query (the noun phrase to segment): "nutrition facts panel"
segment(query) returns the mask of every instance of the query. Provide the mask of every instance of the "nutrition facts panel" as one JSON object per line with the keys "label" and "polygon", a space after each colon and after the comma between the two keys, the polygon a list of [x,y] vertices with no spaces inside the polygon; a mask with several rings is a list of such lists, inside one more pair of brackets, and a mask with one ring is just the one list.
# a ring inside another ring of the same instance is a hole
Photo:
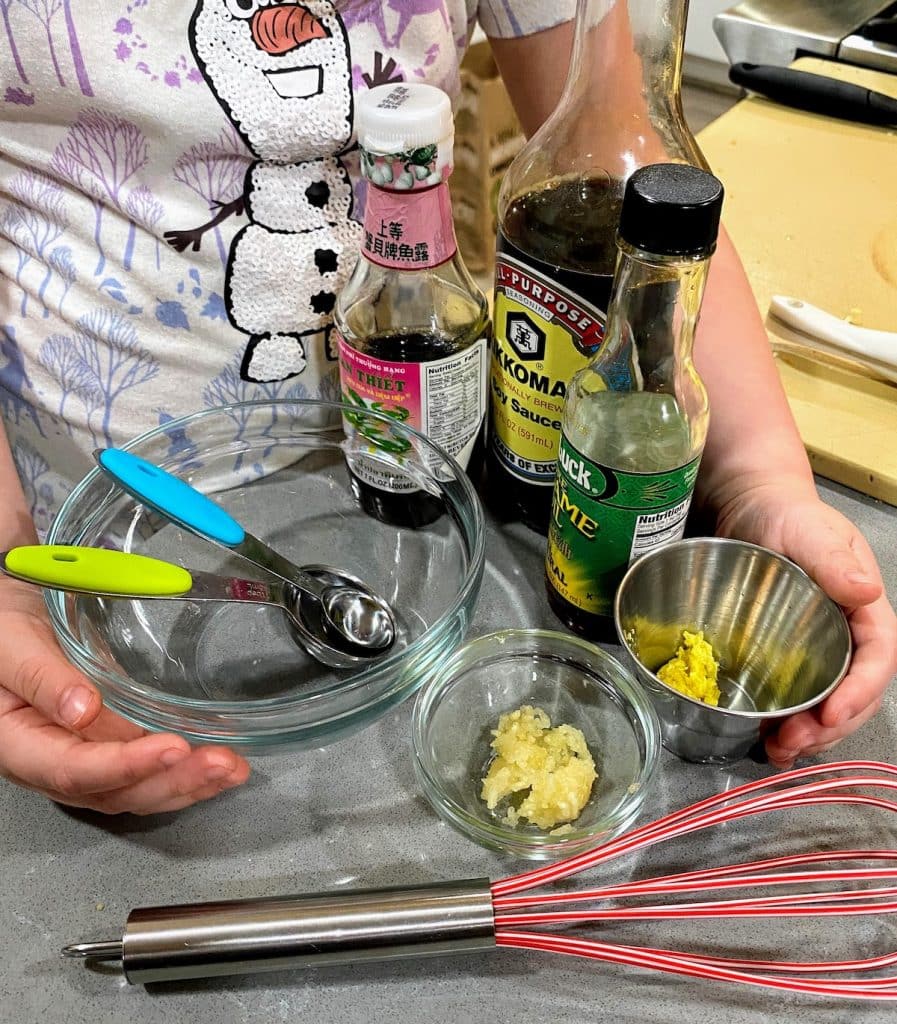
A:
{"label": "nutrition facts panel", "polygon": [[630,556],[630,563],[653,549],[682,538],[691,501],[690,496],[674,507],[660,512],[641,515],[637,517]]}
{"label": "nutrition facts panel", "polygon": [[427,436],[465,466],[485,414],[487,381],[486,372],[487,345],[484,337],[460,354],[434,362],[421,364],[422,376],[422,426]]}

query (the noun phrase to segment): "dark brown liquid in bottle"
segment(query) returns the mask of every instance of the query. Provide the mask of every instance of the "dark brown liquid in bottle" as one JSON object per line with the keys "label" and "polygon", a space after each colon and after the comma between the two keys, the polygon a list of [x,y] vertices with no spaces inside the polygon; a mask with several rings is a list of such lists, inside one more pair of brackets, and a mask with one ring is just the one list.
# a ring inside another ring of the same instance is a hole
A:
{"label": "dark brown liquid in bottle", "polygon": [[[375,487],[360,479],[350,471],[352,490],[365,512],[387,524],[403,527],[418,528],[436,521],[446,510],[444,499],[419,490],[412,492],[393,492]],[[387,361],[417,363],[444,359],[461,351],[468,345],[468,339],[440,332],[400,331],[370,336],[352,341],[353,347],[367,355]],[[484,425],[480,426],[478,436],[467,470],[473,479],[482,471],[484,447]],[[485,324],[470,332],[470,344],[481,337],[487,328]]]}
{"label": "dark brown liquid in bottle", "polygon": [[[585,611],[568,601],[555,587],[550,569],[546,565],[545,580],[546,595],[550,607],[559,620],[569,629],[589,640],[607,643],[617,643],[618,639],[613,617]],[[553,522],[549,528],[549,537],[554,527]]]}
{"label": "dark brown liquid in bottle", "polygon": [[547,598],[550,607],[559,620],[570,630],[589,640],[612,644],[619,642],[614,621],[612,617],[586,612],[572,604],[559,594],[552,584],[550,577],[546,575],[545,582]]}
{"label": "dark brown liquid in bottle", "polygon": [[[524,264],[543,277],[602,311],[607,309],[616,257],[616,232],[619,219],[621,189],[605,178],[565,180],[521,195],[511,202],[504,216],[498,238],[498,250]],[[552,487],[544,484],[528,483],[510,472],[491,445],[487,455],[487,492],[491,511],[500,518],[520,521],[540,533],[546,533],[551,513]]]}
{"label": "dark brown liquid in bottle", "polygon": [[[560,282],[575,290],[577,284],[585,284],[588,290],[582,297],[598,304],[593,295],[602,288],[596,277],[612,277],[617,258],[616,233],[619,222],[622,186],[612,186],[608,179],[569,179],[519,196],[510,203],[502,223],[503,233],[523,254],[533,256],[545,266],[550,266]],[[579,276],[565,277],[570,271]]]}

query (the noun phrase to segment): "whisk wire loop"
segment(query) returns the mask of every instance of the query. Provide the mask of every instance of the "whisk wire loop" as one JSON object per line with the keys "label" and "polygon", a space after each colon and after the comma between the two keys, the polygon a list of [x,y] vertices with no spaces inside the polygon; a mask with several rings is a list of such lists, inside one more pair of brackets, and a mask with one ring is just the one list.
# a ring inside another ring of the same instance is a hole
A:
{"label": "whisk wire loop", "polygon": [[[677,952],[651,948],[611,944],[559,935],[512,931],[498,935],[498,945],[572,955],[688,976],[805,993],[857,999],[897,1000],[897,976],[869,979],[841,979],[829,981],[817,981],[793,975],[780,975],[776,973],[757,973],[725,965],[730,962],[722,958],[695,957]],[[867,970],[866,962],[858,961],[857,971]],[[828,965],[814,964],[811,969],[828,969]],[[871,962],[878,965],[882,958],[874,958]]]}
{"label": "whisk wire loop", "polygon": [[[897,813],[897,802],[856,790],[897,791],[897,767],[879,761],[848,761],[793,770],[770,779],[757,780],[710,797],[567,860],[499,880],[491,885],[498,946],[571,955],[682,975],[838,998],[897,1000],[897,975],[867,976],[897,965],[897,951],[866,959],[825,962],[750,960],[604,942],[557,933],[530,930],[535,927],[622,921],[883,916],[897,913],[897,885],[869,885],[897,879],[897,849],[842,850],[785,855],[750,862],[693,870],[647,879],[564,893],[523,894],[652,845],[757,814],[800,807],[833,805],[866,807]],[[759,887],[814,886],[795,892],[633,906],[617,905],[622,898],[755,889]],[[597,905],[574,909],[557,909],[587,902]],[[842,977],[849,972],[865,977]]]}

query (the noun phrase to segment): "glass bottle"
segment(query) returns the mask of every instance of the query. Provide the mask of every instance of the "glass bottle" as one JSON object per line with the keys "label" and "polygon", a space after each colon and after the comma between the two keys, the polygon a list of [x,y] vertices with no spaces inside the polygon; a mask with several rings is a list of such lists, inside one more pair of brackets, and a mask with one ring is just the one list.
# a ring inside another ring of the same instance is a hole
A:
{"label": "glass bottle", "polygon": [[628,181],[621,214],[618,260],[603,346],[590,363],[573,377],[565,405],[546,556],[546,584],[550,606],[568,627],[593,639],[613,639],[612,610],[616,588],[630,563],[654,548],[682,537],[708,427],[708,397],[691,355],[710,259],[716,244],[724,190],[716,177],[696,167],[666,163],[640,168]]}
{"label": "glass bottle", "polygon": [[[374,87],[357,99],[356,122],[363,174],[368,183],[361,256],[334,309],[343,405],[374,409],[420,430],[474,474],[477,456],[482,462],[487,398],[489,316],[487,299],[471,278],[457,249],[447,180],[451,172],[454,133],[450,100],[443,91],[423,83]],[[382,459],[354,458],[351,471],[353,487],[367,513],[394,525],[419,526],[432,521],[443,512],[440,500],[416,488],[409,477],[391,470]],[[403,440],[374,431],[364,439],[372,446],[401,459]],[[352,425],[351,410],[344,417]]]}
{"label": "glass bottle", "polygon": [[488,463],[489,491],[495,511],[544,532],[548,525],[563,405],[569,380],[601,346],[616,254],[615,237],[626,178],[638,167],[663,160],[707,166],[682,114],[680,91],[687,0],[578,0],[571,62],[566,84],[557,108],[513,161],[500,190],[491,381],[491,423]]}

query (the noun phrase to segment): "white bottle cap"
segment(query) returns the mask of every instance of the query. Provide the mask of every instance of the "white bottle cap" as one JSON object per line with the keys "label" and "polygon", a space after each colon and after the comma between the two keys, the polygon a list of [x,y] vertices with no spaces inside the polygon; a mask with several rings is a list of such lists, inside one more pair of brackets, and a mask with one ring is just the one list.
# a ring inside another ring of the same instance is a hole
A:
{"label": "white bottle cap", "polygon": [[453,117],[449,96],[439,88],[422,83],[398,83],[374,87],[356,98],[355,123],[359,144],[370,152],[393,153],[440,143],[453,135]]}
{"label": "white bottle cap", "polygon": [[425,180],[422,167],[412,187],[420,187],[447,178],[451,171],[454,136],[453,113],[448,95],[440,89],[423,83],[398,83],[374,87],[356,98],[355,125],[359,145],[362,151],[362,172],[375,184],[388,188],[395,188],[392,178],[378,180],[382,176],[373,174],[374,165],[383,166],[382,157],[424,159],[429,172]]}

